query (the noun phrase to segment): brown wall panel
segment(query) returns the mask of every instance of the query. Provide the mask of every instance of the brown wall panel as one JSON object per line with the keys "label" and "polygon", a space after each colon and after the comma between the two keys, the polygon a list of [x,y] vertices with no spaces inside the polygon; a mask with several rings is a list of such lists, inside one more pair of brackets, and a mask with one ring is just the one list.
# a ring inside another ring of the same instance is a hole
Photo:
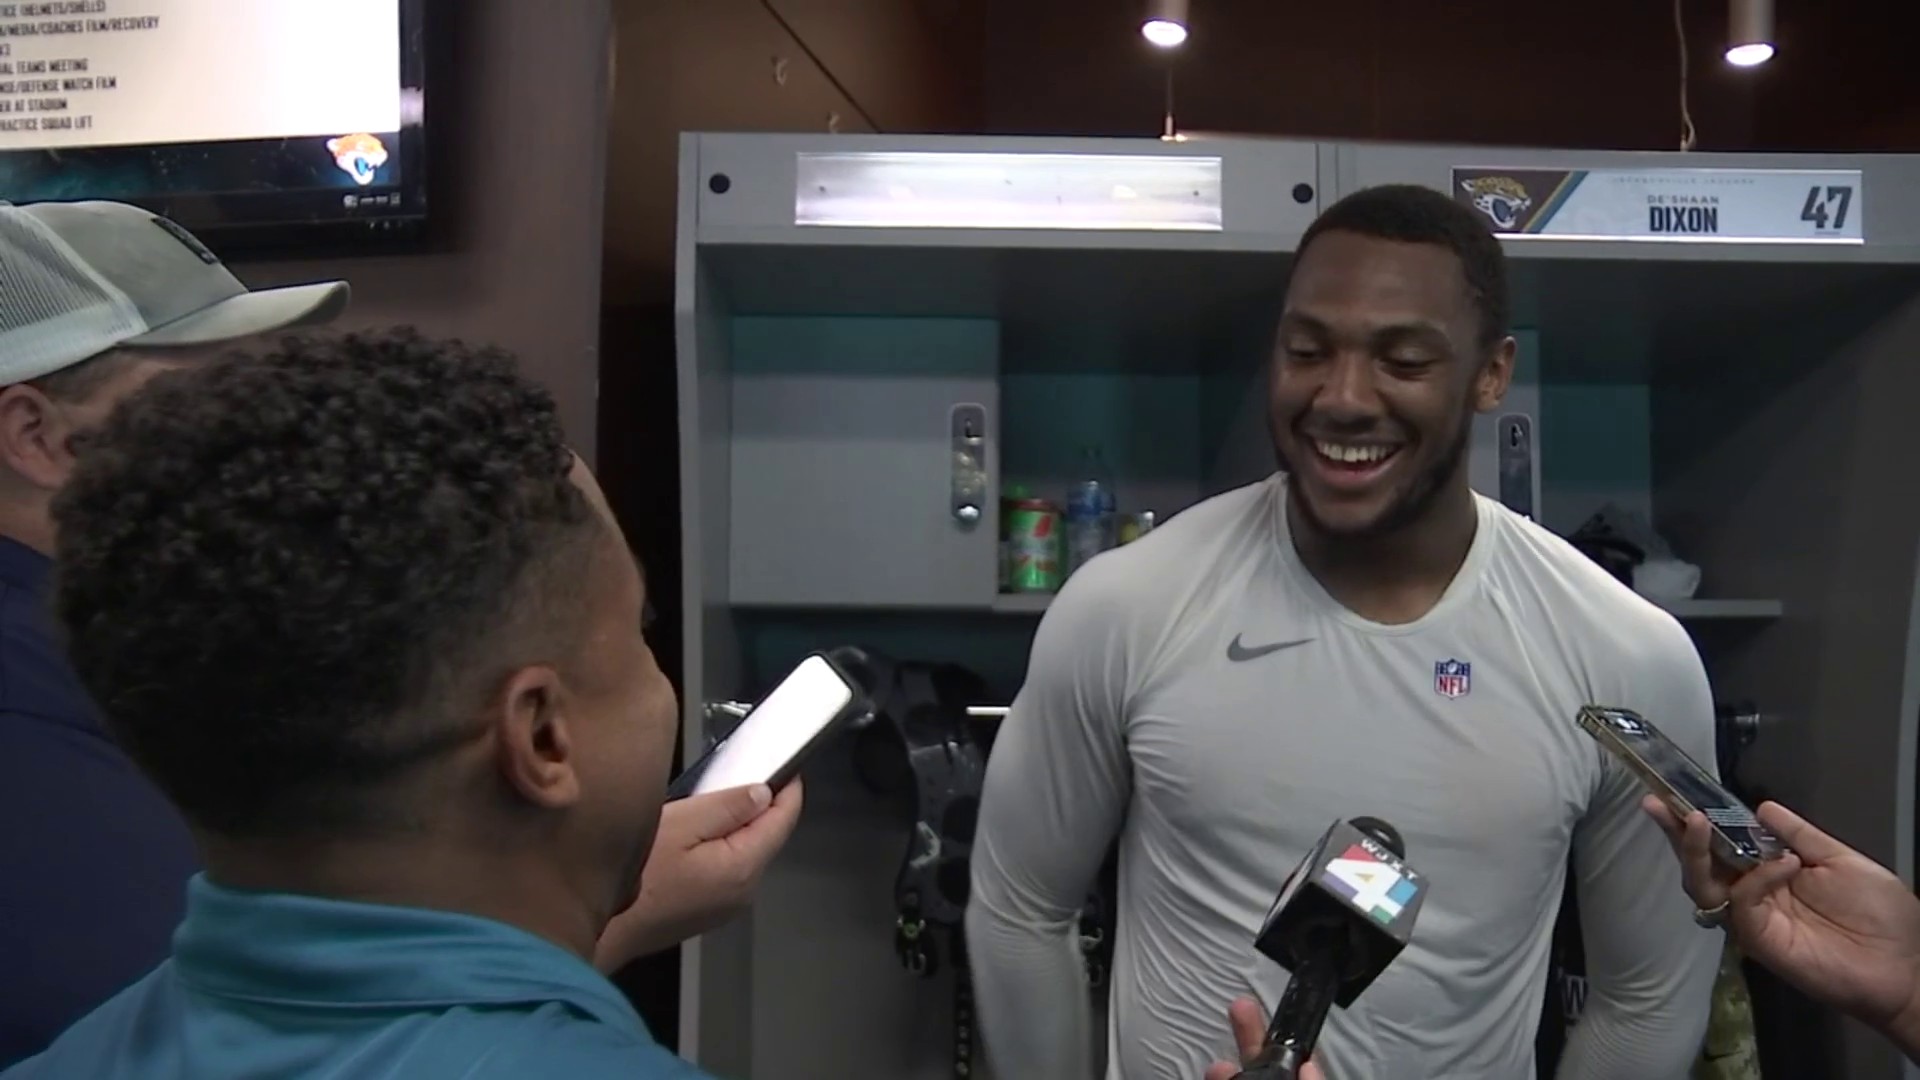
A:
{"label": "brown wall panel", "polygon": [[610,305],[665,303],[670,292],[678,133],[686,131],[965,131],[978,126],[979,12],[959,0],[616,0],[616,81],[608,163],[607,260]]}
{"label": "brown wall panel", "polygon": [[609,21],[607,0],[567,0],[565,4],[535,5],[519,0],[462,0],[458,18],[437,18],[432,32],[444,47],[428,96],[433,212],[446,233],[438,251],[427,254],[249,264],[238,269],[250,283],[265,284],[339,276],[352,282],[355,298],[345,323],[354,326],[417,325],[424,331],[498,344],[518,351],[527,370],[555,393],[572,437],[588,457],[594,452],[599,351],[601,197],[607,114],[605,35]]}

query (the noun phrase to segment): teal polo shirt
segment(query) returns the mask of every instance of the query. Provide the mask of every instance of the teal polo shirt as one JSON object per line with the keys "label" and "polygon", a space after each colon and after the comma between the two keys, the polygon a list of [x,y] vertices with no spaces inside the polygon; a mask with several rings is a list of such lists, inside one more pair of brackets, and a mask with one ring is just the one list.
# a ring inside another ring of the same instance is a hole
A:
{"label": "teal polo shirt", "polygon": [[524,931],[490,920],[444,912],[222,888],[200,875],[189,881],[186,918],[175,935],[173,957],[73,1025],[44,1052],[0,1074],[6,1080],[231,1080],[272,1077],[281,1080],[480,1080],[545,1077],[591,1080],[704,1080],[705,1075],[657,1044],[621,992],[581,958]]}

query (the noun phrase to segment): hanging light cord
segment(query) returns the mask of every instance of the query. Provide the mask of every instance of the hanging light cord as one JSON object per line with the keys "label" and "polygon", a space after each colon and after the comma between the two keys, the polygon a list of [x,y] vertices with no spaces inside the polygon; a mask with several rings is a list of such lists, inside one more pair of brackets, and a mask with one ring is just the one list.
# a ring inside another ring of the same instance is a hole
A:
{"label": "hanging light cord", "polygon": [[1690,112],[1689,97],[1689,65],[1687,44],[1683,16],[1683,0],[1674,0],[1674,19],[1679,55],[1679,99],[1681,123],[1681,136],[1679,149],[1683,152],[1691,151],[1695,144],[1697,135]]}
{"label": "hanging light cord", "polygon": [[1174,115],[1174,71],[1173,62],[1169,58],[1166,70],[1165,101],[1165,112],[1162,139],[1170,141],[1176,137],[1177,133]]}

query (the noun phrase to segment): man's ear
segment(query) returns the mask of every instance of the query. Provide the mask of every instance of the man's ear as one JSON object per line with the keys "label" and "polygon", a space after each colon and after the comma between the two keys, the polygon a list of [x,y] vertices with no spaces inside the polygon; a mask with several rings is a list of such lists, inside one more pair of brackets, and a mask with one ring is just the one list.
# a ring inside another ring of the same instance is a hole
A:
{"label": "man's ear", "polygon": [[1499,406],[1509,388],[1517,357],[1517,341],[1508,335],[1497,344],[1476,377],[1475,392],[1475,410],[1482,413],[1490,412]]}
{"label": "man's ear", "polygon": [[74,427],[68,414],[36,387],[24,383],[0,389],[0,462],[31,485],[53,491],[64,484],[72,470],[75,461],[72,444]]}
{"label": "man's ear", "polygon": [[502,776],[513,790],[527,802],[541,809],[560,809],[576,804],[582,791],[576,768],[577,747],[570,726],[567,694],[557,672],[550,667],[536,666],[518,670],[507,680],[493,706],[498,727],[497,752]]}

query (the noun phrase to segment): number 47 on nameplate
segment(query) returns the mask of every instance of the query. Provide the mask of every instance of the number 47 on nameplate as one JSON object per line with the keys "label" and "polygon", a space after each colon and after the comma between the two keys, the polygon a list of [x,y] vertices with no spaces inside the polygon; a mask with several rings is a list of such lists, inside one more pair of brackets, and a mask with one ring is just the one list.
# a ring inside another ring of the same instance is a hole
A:
{"label": "number 47 on nameplate", "polygon": [[1844,228],[1854,191],[1852,185],[1815,185],[1809,188],[1799,219],[1813,224],[1816,231],[1838,231]]}

